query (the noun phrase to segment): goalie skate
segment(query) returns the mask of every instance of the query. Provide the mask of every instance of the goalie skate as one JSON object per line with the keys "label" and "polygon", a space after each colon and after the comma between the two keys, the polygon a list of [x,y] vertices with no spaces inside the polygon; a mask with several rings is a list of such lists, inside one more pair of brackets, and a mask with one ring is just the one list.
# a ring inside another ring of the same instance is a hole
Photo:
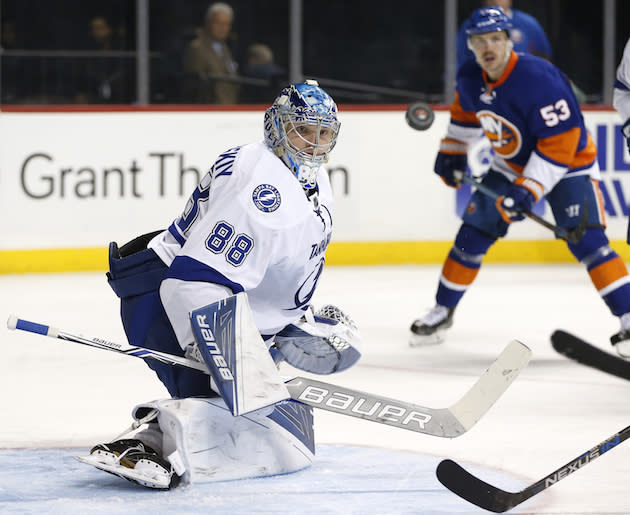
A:
{"label": "goalie skate", "polygon": [[452,326],[454,309],[439,305],[436,305],[423,317],[414,321],[410,328],[412,334],[410,335],[409,345],[413,347],[418,346],[425,346],[438,344],[444,342],[444,334],[446,330]]}
{"label": "goalie skate", "polygon": [[93,447],[88,456],[77,457],[77,460],[127,480],[149,488],[160,489],[167,489],[176,486],[175,481],[179,478],[173,471],[171,465],[150,447],[135,439],[126,439],[104,444],[99,444]]}

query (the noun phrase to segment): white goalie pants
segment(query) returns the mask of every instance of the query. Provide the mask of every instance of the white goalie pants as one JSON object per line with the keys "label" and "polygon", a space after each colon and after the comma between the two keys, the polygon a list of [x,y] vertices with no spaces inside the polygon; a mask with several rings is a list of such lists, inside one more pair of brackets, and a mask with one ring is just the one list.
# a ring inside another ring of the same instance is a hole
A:
{"label": "white goalie pants", "polygon": [[[234,417],[220,398],[188,398],[159,400],[134,407],[134,418],[138,419],[149,409],[158,409],[157,421],[161,432],[161,455],[170,461],[183,483],[194,483],[231,480],[291,473],[309,466],[314,458],[314,441],[312,408],[291,400],[282,402],[244,415]],[[156,430],[149,430],[146,435],[149,445],[156,442]],[[143,429],[126,436],[143,439]]]}

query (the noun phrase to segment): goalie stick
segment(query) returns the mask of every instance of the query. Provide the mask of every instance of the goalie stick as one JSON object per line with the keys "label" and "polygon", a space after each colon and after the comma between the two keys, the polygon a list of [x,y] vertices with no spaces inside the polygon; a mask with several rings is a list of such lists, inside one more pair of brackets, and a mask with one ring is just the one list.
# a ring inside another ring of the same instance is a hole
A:
{"label": "goalie stick", "polygon": [[[468,431],[488,410],[505,391],[527,364],[531,355],[530,348],[513,339],[465,395],[449,408],[430,408],[303,377],[295,377],[285,382],[292,399],[316,408],[438,437],[454,438]],[[193,368],[209,373],[205,365],[190,359],[139,347],[111,342],[100,338],[91,338],[62,331],[57,328],[24,320],[11,315],[6,323],[9,329],[17,329],[145,359],[155,359],[165,363]]]}
{"label": "goalie stick", "polygon": [[630,437],[630,425],[592,448],[588,450],[537,482],[518,492],[508,492],[483,481],[470,473],[454,461],[446,459],[439,463],[436,472],[437,478],[443,485],[454,493],[471,503],[486,510],[497,513],[502,513],[509,510],[551,486],[589,463],[606,452],[615,447]]}
{"label": "goalie stick", "polygon": [[605,351],[571,334],[561,330],[555,330],[551,337],[552,347],[559,353],[579,363],[630,381],[630,362]]}

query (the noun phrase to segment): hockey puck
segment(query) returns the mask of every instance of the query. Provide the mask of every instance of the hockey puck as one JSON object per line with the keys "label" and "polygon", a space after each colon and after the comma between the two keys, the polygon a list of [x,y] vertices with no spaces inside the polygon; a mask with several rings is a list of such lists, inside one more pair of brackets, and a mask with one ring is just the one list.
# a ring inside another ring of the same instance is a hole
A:
{"label": "hockey puck", "polygon": [[405,116],[406,121],[409,126],[416,130],[427,130],[432,124],[435,117],[433,109],[427,104],[423,102],[415,102],[408,107]]}

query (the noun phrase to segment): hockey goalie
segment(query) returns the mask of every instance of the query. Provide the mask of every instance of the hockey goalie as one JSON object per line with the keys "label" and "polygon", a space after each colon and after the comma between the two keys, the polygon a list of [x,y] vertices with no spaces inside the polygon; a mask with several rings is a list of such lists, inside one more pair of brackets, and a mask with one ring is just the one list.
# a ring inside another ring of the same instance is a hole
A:
{"label": "hockey goalie", "polygon": [[312,408],[291,399],[277,368],[282,361],[295,368],[315,374],[331,374],[352,367],[360,357],[360,337],[355,323],[338,308],[329,305],[315,312],[310,303],[324,266],[324,253],[332,234],[332,191],[323,165],[335,145],[340,126],[334,100],[312,80],[285,88],[264,115],[264,141],[233,148],[221,154],[193,192],[183,212],[168,229],[136,238],[120,248],[113,241],[110,245],[108,282],[121,301],[121,318],[128,340],[133,345],[190,358],[206,365],[209,373],[146,359],[172,397],[135,406],[132,428],[110,442],[95,445],[81,461],[149,488],[166,489],[182,483],[228,480],[288,473],[309,466],[315,456]]}

